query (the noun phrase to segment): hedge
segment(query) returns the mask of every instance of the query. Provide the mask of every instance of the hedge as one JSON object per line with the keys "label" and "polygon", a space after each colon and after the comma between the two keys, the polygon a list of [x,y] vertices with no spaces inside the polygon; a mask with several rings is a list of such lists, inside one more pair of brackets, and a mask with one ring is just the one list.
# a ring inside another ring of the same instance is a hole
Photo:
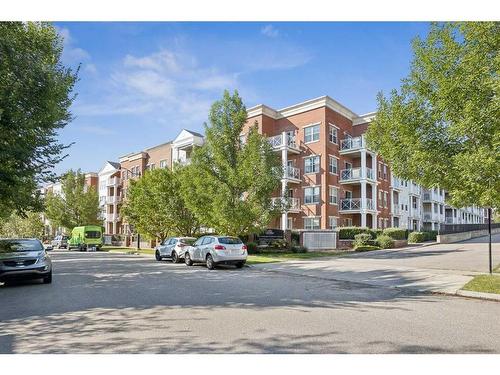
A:
{"label": "hedge", "polygon": [[387,228],[383,231],[383,235],[386,235],[395,240],[403,240],[407,239],[408,235],[408,231],[406,229],[396,228]]}
{"label": "hedge", "polygon": [[356,247],[368,245],[373,245],[373,240],[371,234],[367,233],[361,233],[354,236],[354,244],[353,242],[354,247]]}
{"label": "hedge", "polygon": [[408,237],[408,242],[411,243],[420,243],[425,241],[425,233],[421,232],[418,232],[414,231],[416,232],[411,232]]}
{"label": "hedge", "polygon": [[340,227],[338,231],[339,235],[339,239],[344,240],[353,240],[355,235],[363,233],[367,233],[371,235],[373,239],[374,238],[376,237],[374,231],[369,228],[363,227]]}
{"label": "hedge", "polygon": [[371,245],[362,245],[364,246],[359,246],[354,248],[354,251],[359,252],[370,251],[374,250],[378,250],[381,249],[377,246]]}
{"label": "hedge", "polygon": [[394,247],[394,240],[390,237],[387,235],[383,234],[378,237],[377,236],[376,242],[379,247],[383,249],[390,248]]}
{"label": "hedge", "polygon": [[427,241],[436,240],[438,231],[424,231],[425,241]]}
{"label": "hedge", "polygon": [[248,254],[256,254],[260,253],[260,250],[257,243],[253,242],[249,242],[245,245],[247,245],[247,250]]}

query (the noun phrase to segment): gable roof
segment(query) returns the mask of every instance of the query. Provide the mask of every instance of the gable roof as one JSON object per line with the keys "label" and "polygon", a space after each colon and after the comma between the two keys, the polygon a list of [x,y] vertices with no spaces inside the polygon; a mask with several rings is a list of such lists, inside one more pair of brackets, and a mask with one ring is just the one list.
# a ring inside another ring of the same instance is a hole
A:
{"label": "gable roof", "polygon": [[185,129],[182,130],[184,130],[195,136],[202,137],[202,138],[205,136],[200,133]]}
{"label": "gable roof", "polygon": [[121,165],[120,167],[120,163],[116,162],[108,161],[106,162],[108,163],[114,167],[114,168],[119,169],[120,169]]}

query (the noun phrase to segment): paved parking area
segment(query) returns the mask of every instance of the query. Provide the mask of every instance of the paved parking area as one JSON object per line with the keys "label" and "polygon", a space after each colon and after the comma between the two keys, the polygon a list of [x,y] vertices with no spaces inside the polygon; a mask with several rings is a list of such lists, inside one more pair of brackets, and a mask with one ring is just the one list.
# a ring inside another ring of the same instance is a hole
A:
{"label": "paved parking area", "polygon": [[52,256],[54,261],[54,283],[50,285],[31,283],[0,287],[0,353],[401,353],[500,353],[500,326],[496,323],[500,312],[500,303],[454,297],[426,295],[392,288],[378,287],[353,282],[333,281],[296,275],[260,271],[256,268],[208,270],[202,266],[194,267],[155,261],[150,257],[103,253],[86,253],[55,251]]}

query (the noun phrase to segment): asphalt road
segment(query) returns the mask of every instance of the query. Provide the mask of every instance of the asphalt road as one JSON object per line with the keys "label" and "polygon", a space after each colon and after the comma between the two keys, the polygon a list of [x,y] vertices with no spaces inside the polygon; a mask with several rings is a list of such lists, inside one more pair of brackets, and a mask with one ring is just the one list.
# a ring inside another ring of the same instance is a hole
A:
{"label": "asphalt road", "polygon": [[231,268],[209,271],[203,266],[187,267],[182,264],[155,261],[150,257],[114,254],[55,251],[52,255],[54,266],[54,284],[24,283],[13,286],[0,286],[0,353],[500,353],[500,303],[455,297],[420,294],[406,290],[264,271],[249,267],[239,270]]}

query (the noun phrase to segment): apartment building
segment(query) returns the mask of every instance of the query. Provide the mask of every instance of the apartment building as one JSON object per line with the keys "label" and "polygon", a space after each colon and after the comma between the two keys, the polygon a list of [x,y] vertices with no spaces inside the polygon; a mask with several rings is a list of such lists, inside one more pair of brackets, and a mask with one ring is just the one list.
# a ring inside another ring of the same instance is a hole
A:
{"label": "apartment building", "polygon": [[287,209],[273,225],[285,229],[332,229],[338,226],[352,225],[384,228],[391,226],[391,168],[378,156],[366,147],[365,132],[374,114],[358,115],[328,96],[324,96],[278,110],[263,105],[259,105],[248,109],[248,120],[242,138],[246,137],[249,127],[257,126],[260,133],[268,137],[273,149],[280,154],[284,168],[280,197],[274,199],[287,202]]}
{"label": "apartment building", "polygon": [[406,181],[392,175],[389,165],[366,146],[365,133],[376,113],[359,115],[326,95],[278,110],[265,105],[258,105],[248,109],[248,120],[241,136],[243,142],[250,127],[257,126],[259,132],[268,137],[272,147],[281,157],[284,168],[280,195],[272,200],[285,203],[286,211],[271,225],[285,229],[332,229],[338,226],[365,226],[373,228],[402,227],[410,230],[437,229],[438,225],[449,221],[457,214],[463,223],[484,222],[484,210],[477,208],[455,209],[445,205],[445,192],[441,189],[424,189],[412,181]]}
{"label": "apartment building", "polygon": [[107,161],[98,173],[98,188],[100,212],[100,217],[104,223],[105,233],[109,233],[113,234],[118,233],[118,229],[122,223],[119,214],[119,210],[122,196],[121,177],[120,164],[116,162]]}

